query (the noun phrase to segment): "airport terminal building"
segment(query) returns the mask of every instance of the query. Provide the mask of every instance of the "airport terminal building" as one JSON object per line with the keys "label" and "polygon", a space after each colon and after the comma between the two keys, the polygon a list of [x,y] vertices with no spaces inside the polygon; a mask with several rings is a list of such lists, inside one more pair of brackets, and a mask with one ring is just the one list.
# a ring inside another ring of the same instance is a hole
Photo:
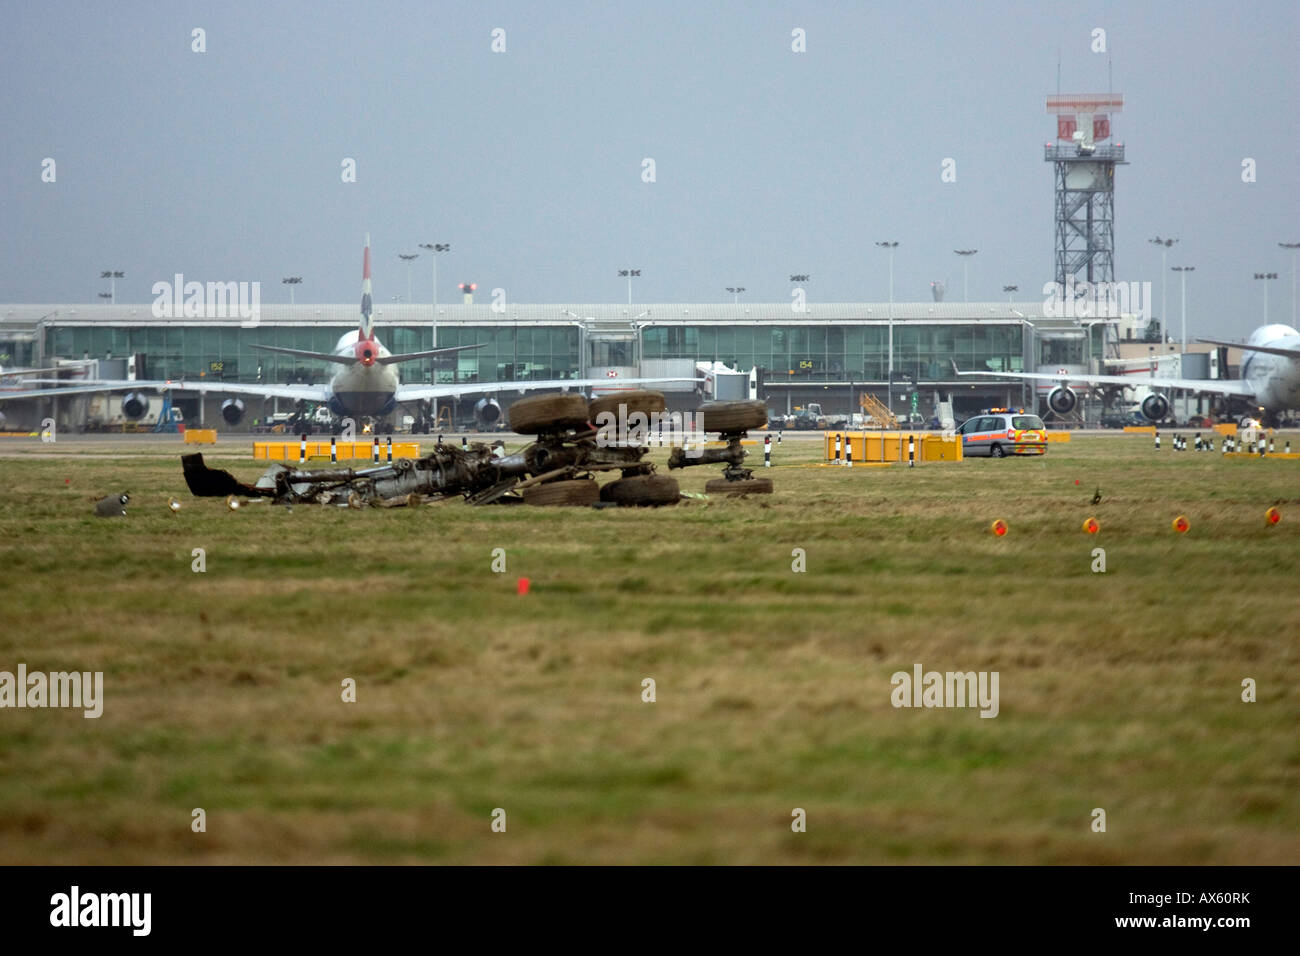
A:
{"label": "airport terminal building", "polygon": [[[1014,380],[958,378],[953,371],[1097,371],[1103,358],[1118,355],[1118,341],[1138,335],[1133,320],[1090,321],[1045,316],[1042,303],[811,303],[798,312],[789,304],[455,304],[388,304],[374,311],[377,336],[394,353],[461,345],[484,345],[479,349],[401,366],[402,382],[465,386],[459,402],[477,398],[476,385],[520,380],[694,376],[697,362],[720,362],[744,372],[753,369],[758,393],[779,414],[815,401],[830,415],[857,411],[864,390],[886,401],[891,337],[895,373],[893,410],[901,417],[914,411],[928,420],[939,397],[952,399],[958,416],[992,405],[1030,405],[1034,388]],[[86,377],[249,383],[324,383],[334,371],[323,363],[251,348],[255,344],[331,352],[341,335],[358,327],[356,304],[263,305],[253,319],[155,317],[152,304],[0,305],[0,365],[36,367],[67,361],[98,360]],[[221,398],[210,396],[201,409],[198,397],[177,393],[175,400],[189,422],[212,422]],[[689,383],[665,385],[673,407],[690,408],[700,398]],[[4,403],[12,409],[24,406],[24,418],[49,410],[30,408],[10,389]],[[266,399],[263,413],[284,404]]]}

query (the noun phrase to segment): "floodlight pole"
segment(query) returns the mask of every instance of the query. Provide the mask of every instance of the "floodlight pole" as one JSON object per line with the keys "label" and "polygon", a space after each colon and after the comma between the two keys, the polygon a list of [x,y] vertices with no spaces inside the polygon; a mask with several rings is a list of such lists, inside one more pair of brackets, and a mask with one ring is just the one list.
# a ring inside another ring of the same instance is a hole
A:
{"label": "floodlight pole", "polygon": [[412,263],[418,256],[418,254],[399,254],[399,258],[406,263],[408,274],[408,289],[407,302],[413,302],[412,287]]}
{"label": "floodlight pole", "polygon": [[627,278],[628,290],[628,305],[631,306],[632,302],[632,279],[641,275],[641,269],[628,269],[618,270],[618,276]]}
{"label": "floodlight pole", "polygon": [[1181,297],[1181,347],[1182,353],[1186,354],[1187,346],[1186,309],[1186,277],[1187,273],[1195,270],[1195,266],[1176,266],[1171,268],[1180,274],[1181,284],[1180,299]]}
{"label": "floodlight pole", "polygon": [[1280,242],[1278,245],[1283,248],[1291,250],[1292,254],[1292,325],[1295,329],[1297,320],[1296,301],[1296,282],[1297,250],[1300,250],[1300,242],[1294,243]]}
{"label": "floodlight pole", "polygon": [[432,264],[433,292],[432,298],[433,304],[432,339],[432,348],[437,348],[437,253],[449,251],[451,247],[449,243],[422,243],[418,246],[429,251]]}
{"label": "floodlight pole", "polygon": [[893,372],[893,316],[894,252],[899,244],[897,241],[882,241],[876,243],[878,247],[886,248],[889,253],[889,298],[888,321],[888,346],[887,393],[888,409],[891,415],[893,414],[892,398]]}
{"label": "floodlight pole", "polygon": [[969,302],[968,289],[968,268],[969,258],[979,251],[975,249],[965,249],[963,250],[954,250],[955,253],[962,257],[963,261],[964,284],[963,287],[963,302]]}
{"label": "floodlight pole", "polygon": [[119,277],[124,277],[124,271],[116,270],[103,270],[101,273],[101,278],[110,278],[110,304],[115,305],[115,279]]}
{"label": "floodlight pole", "polygon": [[1263,324],[1269,324],[1268,293],[1268,286],[1267,281],[1278,278],[1278,274],[1273,271],[1268,273],[1255,273],[1253,277],[1257,280],[1265,280],[1264,289],[1264,320]]}
{"label": "floodlight pole", "polygon": [[1162,332],[1167,338],[1168,334],[1167,293],[1167,251],[1174,244],[1178,243],[1180,239],[1154,237],[1148,242],[1162,246],[1162,297],[1161,310]]}

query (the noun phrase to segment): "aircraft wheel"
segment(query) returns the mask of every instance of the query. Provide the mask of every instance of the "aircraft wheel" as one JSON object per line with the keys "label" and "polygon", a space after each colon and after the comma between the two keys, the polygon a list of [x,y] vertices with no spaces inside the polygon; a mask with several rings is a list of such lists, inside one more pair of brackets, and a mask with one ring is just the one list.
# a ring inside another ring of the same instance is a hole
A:
{"label": "aircraft wheel", "polygon": [[637,390],[607,395],[591,400],[589,404],[589,420],[594,423],[597,416],[606,411],[618,417],[620,405],[625,407],[627,417],[639,412],[646,415],[663,412],[666,408],[666,401],[663,393],[651,390]]}
{"label": "aircraft wheel", "polygon": [[773,494],[773,481],[769,478],[753,478],[736,481],[730,481],[725,478],[716,478],[708,481],[705,486],[705,492],[709,494],[726,494],[730,496],[746,494]]}
{"label": "aircraft wheel", "polygon": [[600,500],[615,503],[622,506],[659,506],[676,504],[680,499],[680,488],[677,480],[671,477],[651,474],[624,478],[605,484],[600,491]]}
{"label": "aircraft wheel", "polygon": [[704,403],[698,411],[702,429],[707,432],[721,432],[726,433],[743,431],[753,428],[760,428],[767,424],[767,409],[765,401],[755,400],[719,402]]}
{"label": "aircraft wheel", "polygon": [[590,506],[600,500],[600,489],[598,483],[591,479],[578,479],[547,482],[525,488],[522,493],[525,504],[536,506]]}
{"label": "aircraft wheel", "polygon": [[510,405],[508,416],[512,430],[520,434],[531,434],[583,427],[589,420],[588,402],[583,396],[575,394],[530,395]]}

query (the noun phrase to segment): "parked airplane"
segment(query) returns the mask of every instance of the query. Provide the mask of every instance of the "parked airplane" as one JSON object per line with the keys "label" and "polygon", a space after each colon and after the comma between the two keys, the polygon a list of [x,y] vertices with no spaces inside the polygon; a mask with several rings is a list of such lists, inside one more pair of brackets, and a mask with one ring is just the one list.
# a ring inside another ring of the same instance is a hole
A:
{"label": "parked airplane", "polygon": [[1204,343],[1243,349],[1239,380],[1213,380],[1146,377],[1126,374],[1109,375],[1025,373],[981,371],[957,371],[958,375],[1057,382],[1046,399],[1048,407],[1058,415],[1068,414],[1077,406],[1077,397],[1070,383],[1109,386],[1144,387],[1153,391],[1140,402],[1140,413],[1150,421],[1159,422],[1168,415],[1170,404],[1163,390],[1181,390],[1247,400],[1274,420],[1288,410],[1300,408],[1300,331],[1285,325],[1273,324],[1257,328],[1244,344],[1212,339],[1197,339]]}
{"label": "parked airplane", "polygon": [[[174,381],[96,381],[64,387],[23,390],[8,397],[24,399],[125,391],[120,410],[127,420],[141,419],[149,410],[149,391],[197,392],[281,398],[325,404],[339,418],[382,419],[405,403],[423,403],[464,394],[581,389],[611,386],[611,379],[572,379],[463,383],[455,385],[400,385],[396,368],[397,364],[483,347],[479,345],[459,346],[412,353],[393,354],[377,339],[372,318],[370,242],[367,234],[364,251],[360,327],[343,335],[332,352],[326,353],[264,345],[252,345],[258,349],[331,363],[342,366],[325,385],[288,385]],[[491,426],[501,419],[501,407],[490,394],[476,402],[473,416],[480,427]],[[244,401],[232,396],[222,403],[221,416],[228,425],[238,425],[244,416]],[[619,378],[618,386],[690,381],[694,378]]]}

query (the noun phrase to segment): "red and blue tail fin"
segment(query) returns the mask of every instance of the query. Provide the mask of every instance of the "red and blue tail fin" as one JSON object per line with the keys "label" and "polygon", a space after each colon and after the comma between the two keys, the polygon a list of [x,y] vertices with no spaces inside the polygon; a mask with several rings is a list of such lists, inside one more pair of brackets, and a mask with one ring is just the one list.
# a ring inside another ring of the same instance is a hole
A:
{"label": "red and blue tail fin", "polygon": [[367,232],[365,239],[365,244],[363,256],[363,272],[361,310],[361,318],[358,336],[362,339],[374,339],[374,331],[372,317],[372,296],[370,258],[370,238]]}

